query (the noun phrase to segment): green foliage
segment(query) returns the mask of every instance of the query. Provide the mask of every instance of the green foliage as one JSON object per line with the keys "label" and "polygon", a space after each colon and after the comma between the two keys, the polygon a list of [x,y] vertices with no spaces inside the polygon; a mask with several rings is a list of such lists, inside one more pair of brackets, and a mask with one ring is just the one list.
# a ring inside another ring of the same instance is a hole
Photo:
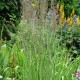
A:
{"label": "green foliage", "polygon": [[75,14],[80,15],[80,0],[54,0],[57,4],[59,2],[63,4],[64,4],[64,8],[65,14],[66,17],[70,16],[71,11],[74,9],[75,10]]}
{"label": "green foliage", "polygon": [[[66,27],[65,27],[59,32],[59,35],[55,33],[53,31],[51,27],[45,23],[45,25],[41,23],[37,23],[32,21],[30,23],[26,20],[25,19],[20,22],[17,33],[16,34],[18,35],[13,35],[16,40],[16,41],[13,45],[7,41],[2,44],[1,41],[0,52],[0,79],[5,80],[76,80],[76,79],[73,74],[74,71],[75,73],[75,70],[80,70],[80,56],[75,58],[75,60],[71,61],[71,57],[72,58],[69,52],[69,50],[67,50],[65,46],[66,44],[67,43],[74,46],[75,47],[73,40],[77,41],[78,42],[80,41],[80,37],[78,37],[80,29],[76,29],[80,27],[71,26],[71,31]],[[10,10],[8,10],[13,12],[6,14],[8,18],[5,18],[4,14],[3,17],[1,15],[2,21],[3,23],[1,24],[6,27],[5,28],[5,29],[9,29],[12,31],[10,28],[12,25],[7,23],[9,17],[9,22],[14,23],[16,23],[17,17],[15,14],[17,14],[15,11],[15,9],[13,10],[11,9],[15,8],[10,6]],[[4,11],[5,7],[3,7],[2,6],[1,11]],[[8,4],[6,1],[2,1],[3,3]],[[64,46],[64,47],[60,45],[60,41]],[[9,0],[12,1],[12,2],[17,0]],[[58,35],[59,38],[56,37],[56,35]],[[6,8],[7,10],[9,9],[7,8]],[[9,28],[8,27],[9,25],[10,26]],[[61,33],[62,37],[60,35]],[[6,26],[5,25],[8,25],[8,26]],[[67,36],[67,40],[66,38]],[[75,50],[74,52],[76,52]],[[3,24],[6,24],[4,25]]]}
{"label": "green foliage", "polygon": [[71,11],[74,9],[75,10],[75,14],[80,15],[80,11],[79,13],[80,7],[80,0],[65,0],[64,3],[64,8],[66,15],[66,16],[70,16]]}
{"label": "green foliage", "polygon": [[64,46],[65,45],[72,54],[74,58],[78,55],[80,55],[80,26],[72,25],[73,26],[66,25],[68,26],[65,26],[61,29],[58,31],[58,35],[57,35],[60,40],[60,44]]}
{"label": "green foliage", "polygon": [[[10,35],[8,34],[7,30],[11,31],[11,32],[15,32],[15,28],[19,22],[19,19],[20,19],[20,0],[15,1],[15,0],[8,0],[6,1],[6,0],[0,0],[0,37],[3,37],[4,38],[4,37],[8,37],[7,35]],[[7,35],[6,35],[7,34]]]}

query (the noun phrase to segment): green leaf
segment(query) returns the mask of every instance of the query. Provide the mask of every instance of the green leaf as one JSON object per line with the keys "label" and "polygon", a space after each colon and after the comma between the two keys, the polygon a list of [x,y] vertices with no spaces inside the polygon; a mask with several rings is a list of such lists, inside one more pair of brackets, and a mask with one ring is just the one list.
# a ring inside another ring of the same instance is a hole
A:
{"label": "green leaf", "polygon": [[5,7],[8,11],[9,10],[9,6],[5,5]]}
{"label": "green leaf", "polygon": [[4,6],[0,5],[0,10],[3,10],[4,8]]}
{"label": "green leaf", "polygon": [[5,3],[4,2],[0,2],[0,10],[4,9],[5,5]]}
{"label": "green leaf", "polygon": [[78,53],[77,50],[73,50],[73,53],[77,54]]}

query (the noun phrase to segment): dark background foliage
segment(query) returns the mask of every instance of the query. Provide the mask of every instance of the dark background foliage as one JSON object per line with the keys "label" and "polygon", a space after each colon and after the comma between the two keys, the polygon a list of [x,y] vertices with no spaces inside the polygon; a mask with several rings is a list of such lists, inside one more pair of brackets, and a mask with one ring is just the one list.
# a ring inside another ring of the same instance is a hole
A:
{"label": "dark background foliage", "polygon": [[5,39],[9,40],[10,38],[10,36],[8,32],[6,31],[8,30],[14,33],[15,31],[16,33],[16,27],[19,22],[20,18],[20,0],[0,0],[0,38],[1,36],[4,40]]}
{"label": "dark background foliage", "polygon": [[69,32],[69,28],[70,26],[64,26],[61,30],[60,28],[58,32],[57,30],[57,37],[58,37],[60,41],[60,45],[62,46],[66,46],[68,50],[68,52],[69,50],[73,58],[78,57],[76,56],[80,55],[80,25],[76,26],[77,25],[72,25],[74,26],[71,26],[71,30]]}

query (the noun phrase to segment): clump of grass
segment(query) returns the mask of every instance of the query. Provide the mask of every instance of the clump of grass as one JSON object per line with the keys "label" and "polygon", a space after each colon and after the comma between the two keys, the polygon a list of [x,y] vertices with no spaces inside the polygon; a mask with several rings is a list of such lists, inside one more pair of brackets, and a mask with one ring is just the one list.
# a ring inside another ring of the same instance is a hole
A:
{"label": "clump of grass", "polygon": [[[1,66],[0,64],[1,71],[0,69],[0,74],[4,80],[14,79],[15,80],[45,80],[75,80],[75,78],[73,74],[73,72],[77,70],[77,69],[80,64],[79,65],[80,59],[80,57],[76,58],[74,61],[70,62],[70,55],[66,48],[59,45],[59,41],[61,41],[55,37],[56,33],[53,32],[49,26],[43,26],[45,25],[40,26],[36,26],[36,24],[34,29],[32,28],[28,25],[27,27],[26,25],[26,33],[24,29],[22,30],[23,31],[19,30],[17,38],[17,42],[14,44],[12,48],[9,48],[8,45],[4,48],[2,47],[0,51],[0,55],[2,55],[4,56],[0,58],[0,61],[3,60]],[[23,26],[25,26],[24,24]],[[38,28],[38,32],[37,30]]]}
{"label": "clump of grass", "polygon": [[[29,3],[25,13],[23,10],[24,17],[23,15],[23,19],[19,26],[19,28],[17,32],[16,38],[16,42],[10,47],[9,46],[7,43],[5,47],[3,46],[1,47],[0,52],[0,59],[1,63],[0,68],[0,75],[1,79],[6,80],[39,80],[75,80],[73,73],[75,71],[79,68],[77,67],[80,66],[79,61],[80,63],[80,57],[75,58],[75,60],[71,62],[70,63],[71,59],[70,54],[64,45],[64,47],[61,47],[60,44],[60,40],[56,37],[56,33],[52,30],[50,25],[47,25],[45,22],[45,25],[41,23],[36,23],[34,20],[30,21],[31,20],[34,15],[35,18],[34,12],[35,14],[35,5],[34,8],[31,6],[31,3]],[[31,18],[31,16],[28,12],[26,15],[27,10],[29,10],[30,8],[32,12],[29,13],[33,14]],[[26,6],[25,4],[24,6]],[[32,13],[33,11],[34,13]],[[41,14],[43,14],[42,12]],[[29,16],[26,16],[27,15]]]}
{"label": "clump of grass", "polygon": [[42,27],[38,26],[39,30],[35,33],[37,34],[34,34],[35,31],[37,26],[35,26],[35,29],[33,29],[29,27],[28,28],[27,30],[29,30],[26,32],[26,36],[20,39],[21,40],[21,44],[23,47],[24,54],[26,55],[25,61],[27,61],[26,63],[27,67],[26,68],[27,72],[26,74],[28,75],[23,74],[25,75],[25,79],[34,80],[39,80],[37,79],[44,80],[62,80],[60,79],[64,80],[68,80],[71,79],[76,80],[74,79],[73,78],[73,73],[77,68],[80,65],[79,62],[80,57],[76,58],[73,62],[69,62],[71,61],[70,53],[67,51],[66,47],[62,48],[59,44],[59,42],[60,40],[55,37],[56,33],[53,32],[49,26],[40,26]]}

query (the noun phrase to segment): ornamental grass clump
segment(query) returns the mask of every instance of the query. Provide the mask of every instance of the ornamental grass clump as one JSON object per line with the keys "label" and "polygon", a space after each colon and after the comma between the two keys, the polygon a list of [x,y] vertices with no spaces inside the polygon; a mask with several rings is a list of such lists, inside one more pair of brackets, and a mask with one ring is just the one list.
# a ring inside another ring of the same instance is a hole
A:
{"label": "ornamental grass clump", "polygon": [[[57,30],[54,32],[51,27],[50,24],[44,24],[45,19],[46,9],[46,5],[44,5],[46,2],[46,0],[40,0],[38,3],[37,0],[33,0],[32,2],[28,0],[30,2],[26,2],[26,0],[23,0],[23,8],[24,8],[21,22],[20,23],[18,26],[18,29],[16,35],[16,40],[14,44],[8,43],[10,42],[5,41],[5,43],[1,45],[0,52],[0,79],[5,80],[75,80],[73,73],[74,72],[78,69],[78,66],[80,66],[80,58],[78,55],[72,62],[72,56],[70,52],[71,51],[66,48],[66,45],[63,45],[63,42],[72,44],[73,38],[76,39],[78,38],[73,37],[73,34],[71,33],[76,33],[77,29],[75,29],[80,27],[75,27],[68,30],[68,26],[67,28],[63,26],[63,22],[61,23],[62,27],[61,29],[60,27],[60,31],[59,36],[56,32]],[[64,8],[62,4],[60,10],[62,10],[61,17],[63,19],[65,15],[63,8]],[[39,10],[42,10],[42,13],[41,11],[38,13]],[[38,20],[42,20],[43,21],[38,21]],[[75,53],[77,52],[75,51],[74,51]],[[75,49],[74,47],[73,49]]]}
{"label": "ornamental grass clump", "polygon": [[[54,33],[49,26],[40,25],[42,26],[37,25],[35,28],[39,27],[38,28],[38,30],[35,35],[33,31],[33,30],[28,24],[25,28],[22,28],[18,31],[17,36],[17,42],[11,47],[10,48],[9,44],[4,45],[0,50],[0,59],[1,63],[0,68],[0,77],[4,80],[10,79],[13,80],[45,80],[62,80],[60,79],[68,80],[75,80],[75,78],[73,79],[73,72],[76,71],[77,68],[80,64],[79,65],[80,59],[80,57],[78,57],[72,62],[71,63],[71,58],[70,54],[66,48],[67,47],[61,47],[61,45],[59,45],[60,40],[56,37],[56,32],[54,35]],[[23,24],[23,27],[27,24],[22,23],[20,23]],[[26,28],[27,31],[25,31]],[[20,26],[22,27],[22,25]]]}

